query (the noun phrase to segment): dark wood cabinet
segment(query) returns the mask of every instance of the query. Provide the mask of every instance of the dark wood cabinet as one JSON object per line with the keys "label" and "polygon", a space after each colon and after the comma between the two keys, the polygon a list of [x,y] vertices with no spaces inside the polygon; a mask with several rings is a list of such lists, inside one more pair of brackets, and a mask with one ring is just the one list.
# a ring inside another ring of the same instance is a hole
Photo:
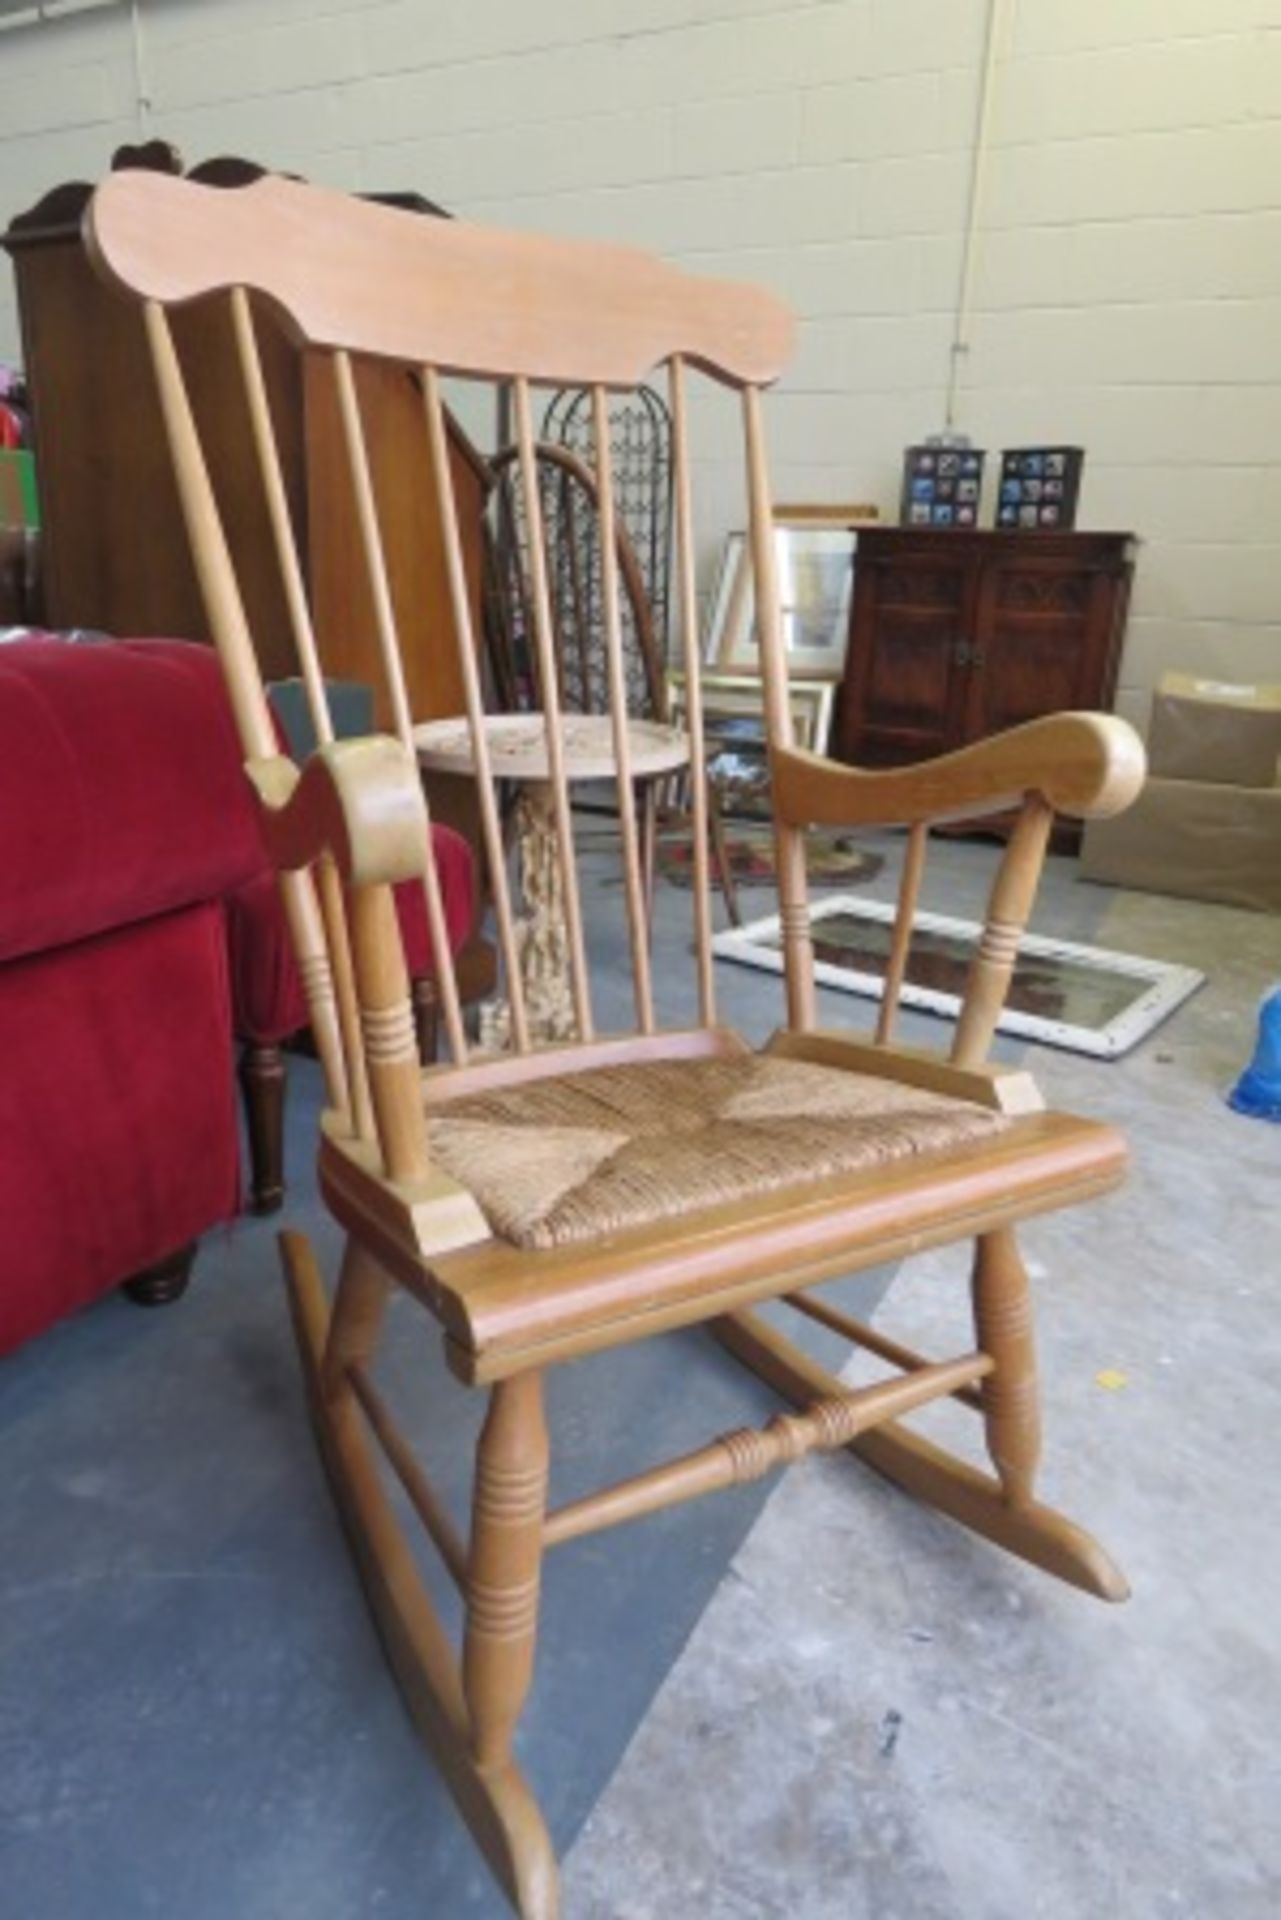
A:
{"label": "dark wood cabinet", "polygon": [[860,530],[847,660],[836,706],[832,750],[844,762],[869,766],[897,765],[933,756],[1047,713],[1072,708],[1109,709],[1112,705],[1134,563],[1134,536],[1109,533],[1015,533],[873,528]]}

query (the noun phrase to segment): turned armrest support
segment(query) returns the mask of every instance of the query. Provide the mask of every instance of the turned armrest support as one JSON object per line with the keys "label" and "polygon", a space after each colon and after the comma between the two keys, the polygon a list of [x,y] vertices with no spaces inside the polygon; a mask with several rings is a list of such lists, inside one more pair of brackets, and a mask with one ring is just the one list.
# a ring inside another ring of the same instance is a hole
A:
{"label": "turned armrest support", "polygon": [[358,887],[401,881],[424,874],[427,844],[427,815],[417,766],[411,754],[397,741],[384,735],[338,741],[315,750],[301,770],[285,756],[250,761],[245,769],[260,802],[260,820],[268,852],[277,870],[295,871],[330,853],[347,884]]}
{"label": "turned armrest support", "polygon": [[772,756],[773,795],[777,812],[790,826],[896,826],[964,818],[1020,806],[1029,795],[1039,795],[1054,812],[1081,819],[1100,818],[1124,811],[1138,795],[1146,774],[1146,756],[1138,736],[1127,723],[1112,716],[1089,713],[1063,713],[1031,722],[934,759],[907,767],[871,771],[840,765],[815,754],[793,749],[776,749]]}
{"label": "turned armrest support", "polygon": [[[382,1172],[393,1181],[419,1181],[430,1169],[405,960],[391,884],[427,874],[427,816],[416,761],[398,741],[381,735],[329,743],[311,754],[301,772],[283,755],[255,760],[246,769],[259,799],[264,838],[287,895],[311,896],[310,876],[299,870],[316,866],[324,931],[307,973],[323,975],[337,1001],[334,1066],[325,1065],[330,1089],[350,1084],[355,1137],[375,1136]],[[295,931],[295,945],[301,959],[308,949]],[[344,884],[346,903],[338,895],[334,870]]]}

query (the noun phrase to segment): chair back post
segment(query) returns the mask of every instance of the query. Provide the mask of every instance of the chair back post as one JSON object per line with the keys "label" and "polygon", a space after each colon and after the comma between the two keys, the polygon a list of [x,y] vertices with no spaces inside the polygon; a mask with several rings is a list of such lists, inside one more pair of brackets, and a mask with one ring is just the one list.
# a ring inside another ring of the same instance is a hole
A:
{"label": "chair back post", "polygon": [[[264,761],[278,757],[278,748],[235,571],[168,318],[159,300],[144,301],[144,322],[181,506],[197,575],[246,759]],[[279,874],[281,894],[330,1104],[350,1119],[351,1099],[323,921],[310,875],[303,871]]]}
{"label": "chair back post", "polygon": [[531,1044],[520,972],[516,924],[507,872],[503,832],[484,724],[484,702],[474,627],[459,533],[457,503],[448,451],[444,409],[438,372],[430,365],[421,369],[425,427],[445,559],[447,584],[474,766],[482,839],[510,1005],[512,1037],[517,1052],[528,1052]]}
{"label": "chair back post", "polygon": [[1039,793],[1030,793],[1025,800],[1000,863],[991,892],[978,950],[970,969],[950,1058],[954,1064],[965,1069],[982,1064],[987,1055],[1005,1000],[1018,950],[1032,909],[1054,819],[1054,810]]}

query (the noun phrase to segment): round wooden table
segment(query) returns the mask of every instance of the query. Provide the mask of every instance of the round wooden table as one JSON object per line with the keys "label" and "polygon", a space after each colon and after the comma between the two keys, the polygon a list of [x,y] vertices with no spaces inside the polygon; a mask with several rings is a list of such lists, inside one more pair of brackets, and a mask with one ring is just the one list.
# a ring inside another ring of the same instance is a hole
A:
{"label": "round wooden table", "polygon": [[[571,986],[569,950],[544,715],[531,713],[485,716],[485,734],[492,777],[518,783],[517,818],[518,873],[522,905],[515,931],[530,1033],[535,1043],[550,1044],[577,1038]],[[613,725],[607,716],[569,714],[560,716],[560,736],[567,781],[573,783],[616,779]],[[632,781],[651,781],[684,771],[689,765],[689,740],[684,730],[641,719],[628,719],[627,736]],[[421,723],[413,729],[418,762],[425,772],[475,777],[470,725],[464,717]],[[488,1015],[482,1040],[503,1045],[508,1024],[505,1007]]]}

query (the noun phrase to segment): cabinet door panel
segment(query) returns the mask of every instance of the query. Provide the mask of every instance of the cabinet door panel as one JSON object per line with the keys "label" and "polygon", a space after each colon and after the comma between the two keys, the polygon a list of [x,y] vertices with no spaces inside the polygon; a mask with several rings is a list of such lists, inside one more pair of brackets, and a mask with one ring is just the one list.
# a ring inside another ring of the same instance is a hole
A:
{"label": "cabinet door panel", "polygon": [[1102,691],[1106,629],[1100,618],[1099,596],[1111,593],[1111,580],[1096,568],[1065,568],[1061,562],[1016,564],[1009,561],[985,568],[979,594],[973,669],[967,691],[966,737],[977,738],[1056,711],[1098,704]]}
{"label": "cabinet door panel", "polygon": [[902,763],[938,754],[957,742],[964,712],[965,638],[970,626],[973,597],[970,572],[964,564],[905,565],[874,557],[866,564],[860,551],[858,582],[842,711],[840,753],[848,760],[870,765]]}
{"label": "cabinet door panel", "polygon": [[1106,707],[1112,701],[1134,551],[1131,536],[1105,533],[1001,533],[879,528],[860,533],[849,651],[839,701],[836,750],[846,761],[872,765],[923,759],[1058,709]]}

